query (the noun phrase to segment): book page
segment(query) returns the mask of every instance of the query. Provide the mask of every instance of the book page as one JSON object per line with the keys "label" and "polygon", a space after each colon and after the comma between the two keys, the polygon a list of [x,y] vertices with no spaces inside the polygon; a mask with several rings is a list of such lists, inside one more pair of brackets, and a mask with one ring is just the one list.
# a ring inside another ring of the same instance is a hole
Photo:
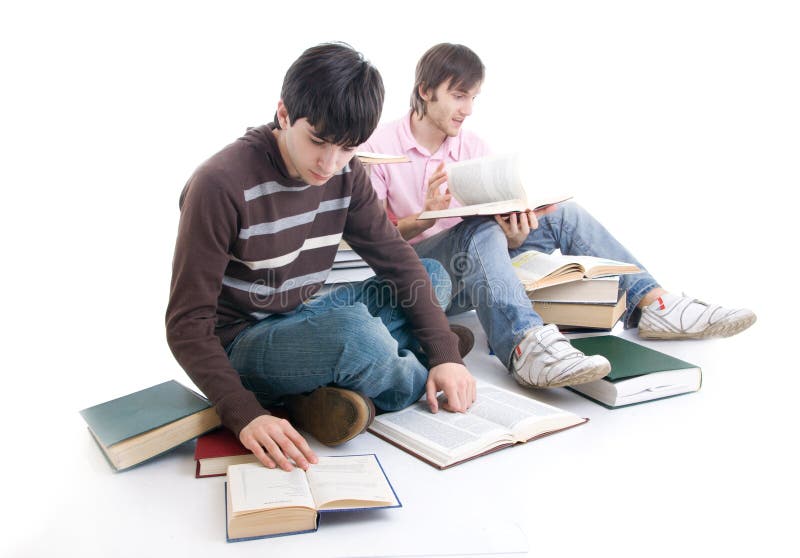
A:
{"label": "book page", "polygon": [[629,273],[638,271],[638,267],[632,264],[615,260],[605,258],[590,256],[562,256],[560,258],[567,259],[579,265],[584,269],[584,273],[586,277],[595,277],[603,275],[612,275]]}
{"label": "book page", "polygon": [[457,455],[466,448],[477,448],[488,442],[510,439],[510,432],[501,426],[490,422],[473,413],[472,408],[466,413],[452,413],[443,410],[435,414],[431,413],[426,402],[419,402],[414,405],[398,412],[379,415],[373,423],[373,429],[380,433],[385,433],[382,425],[401,433],[403,438],[414,441],[414,447],[427,447],[440,455]]}
{"label": "book page", "polygon": [[333,504],[338,501],[360,501],[364,504],[390,505],[398,503],[386,478],[374,455],[360,455],[356,456],[320,456],[317,464],[311,465],[306,474],[317,508],[322,510],[328,504]]}
{"label": "book page", "polygon": [[533,419],[538,418],[544,419],[565,413],[561,409],[542,403],[529,397],[524,396],[483,383],[479,388],[479,398],[470,410],[474,414],[501,425],[513,431],[523,422],[529,422]]}
{"label": "book page", "polygon": [[231,493],[232,511],[235,513],[295,506],[314,508],[314,502],[304,472],[296,468],[289,472],[279,469],[269,469],[258,463],[234,465],[228,468],[228,487]]}
{"label": "book page", "polygon": [[581,276],[584,274],[580,267],[572,265],[569,260],[564,259],[562,256],[543,253],[533,250],[529,250],[513,258],[511,262],[518,276],[522,279],[532,281],[536,281],[546,276],[564,271],[579,271]]}
{"label": "book page", "polygon": [[447,166],[449,191],[463,205],[472,205],[516,199],[524,201],[528,198],[520,174],[517,155],[500,155],[461,161]]}

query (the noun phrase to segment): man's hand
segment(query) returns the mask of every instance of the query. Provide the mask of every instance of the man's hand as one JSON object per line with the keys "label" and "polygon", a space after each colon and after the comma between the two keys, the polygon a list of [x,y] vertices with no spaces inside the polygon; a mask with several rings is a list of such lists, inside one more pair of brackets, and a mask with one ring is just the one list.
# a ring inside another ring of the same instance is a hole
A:
{"label": "man's hand", "polygon": [[538,221],[534,212],[525,212],[521,213],[512,213],[504,215],[495,215],[495,219],[498,223],[506,236],[509,249],[514,249],[520,247],[533,229],[538,228]]}
{"label": "man's hand", "polygon": [[447,181],[447,175],[443,161],[437,168],[430,178],[428,183],[428,187],[424,202],[423,211],[428,211],[446,209],[449,207],[452,196],[447,188],[443,194],[440,190],[441,185]]}
{"label": "man's hand", "polygon": [[443,391],[447,401],[442,405],[444,409],[453,412],[465,412],[476,399],[476,384],[475,380],[466,368],[462,365],[454,363],[444,363],[434,367],[430,370],[426,386],[427,401],[432,413],[437,413],[439,407],[437,397],[438,391]]}
{"label": "man's hand", "polygon": [[261,415],[250,422],[240,431],[239,438],[242,444],[247,448],[268,468],[273,468],[277,466],[286,471],[291,471],[293,466],[288,458],[292,459],[299,468],[307,470],[310,463],[317,463],[317,457],[304,439],[287,420],[269,415]]}

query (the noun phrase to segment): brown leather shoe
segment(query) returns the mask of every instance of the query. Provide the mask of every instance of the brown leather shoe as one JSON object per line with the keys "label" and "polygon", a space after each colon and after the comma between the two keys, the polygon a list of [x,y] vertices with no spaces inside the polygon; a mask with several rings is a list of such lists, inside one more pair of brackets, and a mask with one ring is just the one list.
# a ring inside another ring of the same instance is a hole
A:
{"label": "brown leather shoe", "polygon": [[373,402],[361,393],[336,387],[321,387],[306,395],[295,395],[284,397],[284,404],[292,424],[315,437],[320,442],[329,446],[335,446],[345,442],[364,432],[374,419],[375,409]]}
{"label": "brown leather shoe", "polygon": [[474,345],[474,335],[470,329],[464,326],[455,324],[450,324],[450,330],[458,336],[459,346],[459,353],[462,358],[466,356],[472,349]]}

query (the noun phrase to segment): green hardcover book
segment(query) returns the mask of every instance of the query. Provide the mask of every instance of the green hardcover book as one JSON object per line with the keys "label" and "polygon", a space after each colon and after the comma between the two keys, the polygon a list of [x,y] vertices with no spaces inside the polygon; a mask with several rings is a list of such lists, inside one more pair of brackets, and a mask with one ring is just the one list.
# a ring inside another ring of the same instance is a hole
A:
{"label": "green hardcover book", "polygon": [[606,406],[612,408],[698,391],[702,382],[702,373],[700,367],[655,350],[613,335],[604,335],[570,340],[573,346],[588,355],[598,354],[607,358],[611,365],[611,373],[600,380],[569,387],[574,391]]}
{"label": "green hardcover book", "polygon": [[219,426],[220,421],[215,409],[207,399],[175,381],[171,380],[122,397],[99,404],[80,411],[95,440],[115,470],[122,470],[147,460]]}

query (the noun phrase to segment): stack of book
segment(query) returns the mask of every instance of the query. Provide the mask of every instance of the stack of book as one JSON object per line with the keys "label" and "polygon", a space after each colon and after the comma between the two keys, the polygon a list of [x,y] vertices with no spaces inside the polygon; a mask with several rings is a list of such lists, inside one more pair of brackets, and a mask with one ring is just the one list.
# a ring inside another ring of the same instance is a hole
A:
{"label": "stack of book", "polygon": [[641,272],[637,266],[623,262],[590,256],[574,256],[558,254],[546,254],[531,250],[512,258],[512,264],[536,310],[545,323],[554,323],[564,330],[587,329],[610,330],[626,311],[626,292],[619,286],[619,275]]}

